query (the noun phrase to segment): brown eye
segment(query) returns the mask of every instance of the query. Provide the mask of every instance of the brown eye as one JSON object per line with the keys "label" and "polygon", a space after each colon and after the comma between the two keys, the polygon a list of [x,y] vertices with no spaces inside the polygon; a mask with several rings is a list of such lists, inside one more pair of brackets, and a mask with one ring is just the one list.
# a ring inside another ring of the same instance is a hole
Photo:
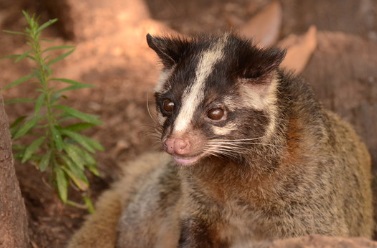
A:
{"label": "brown eye", "polygon": [[163,111],[164,111],[169,114],[171,114],[172,113],[174,109],[174,104],[175,106],[174,102],[168,99],[165,99],[162,104],[162,107]]}
{"label": "brown eye", "polygon": [[221,108],[214,108],[210,110],[209,110],[207,114],[208,118],[210,118],[212,120],[221,120],[223,117],[225,113],[225,111]]}

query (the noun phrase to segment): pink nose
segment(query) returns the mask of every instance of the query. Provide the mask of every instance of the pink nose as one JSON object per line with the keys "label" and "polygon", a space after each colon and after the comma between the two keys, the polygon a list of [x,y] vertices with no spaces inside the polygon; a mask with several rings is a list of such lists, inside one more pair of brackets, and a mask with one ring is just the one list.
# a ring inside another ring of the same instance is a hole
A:
{"label": "pink nose", "polygon": [[168,138],[165,142],[165,149],[167,153],[172,154],[185,155],[189,154],[190,150],[190,145],[187,139],[175,138]]}

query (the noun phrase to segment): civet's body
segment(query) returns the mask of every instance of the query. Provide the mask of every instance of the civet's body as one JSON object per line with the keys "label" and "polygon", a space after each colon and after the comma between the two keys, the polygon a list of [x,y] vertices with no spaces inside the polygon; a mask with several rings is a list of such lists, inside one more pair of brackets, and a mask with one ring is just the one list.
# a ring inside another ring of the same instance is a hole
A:
{"label": "civet's body", "polygon": [[299,79],[281,72],[278,67],[285,53],[276,49],[260,49],[231,33],[220,36],[194,38],[190,40],[147,36],[148,44],[159,56],[164,66],[155,94],[161,133],[161,143],[168,155],[160,153],[146,154],[126,167],[124,178],[102,196],[98,204],[98,210],[84,225],[71,241],[70,247],[135,247],[251,247],[264,240],[285,238],[313,234],[337,236],[360,236],[371,237],[373,229],[370,162],[370,157],[365,147],[351,127],[334,114],[323,109],[314,97],[311,88]]}

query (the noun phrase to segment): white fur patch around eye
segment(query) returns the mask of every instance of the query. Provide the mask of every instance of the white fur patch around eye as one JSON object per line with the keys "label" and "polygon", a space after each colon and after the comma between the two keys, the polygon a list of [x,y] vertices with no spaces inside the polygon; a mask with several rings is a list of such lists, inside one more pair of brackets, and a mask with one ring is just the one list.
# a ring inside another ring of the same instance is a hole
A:
{"label": "white fur patch around eye", "polygon": [[234,123],[228,123],[226,126],[222,127],[212,126],[212,130],[215,135],[228,135],[233,131],[235,131],[237,129],[237,125]]}
{"label": "white fur patch around eye", "polygon": [[198,64],[196,70],[194,82],[190,87],[185,90],[182,96],[182,106],[178,115],[175,122],[174,132],[184,132],[187,128],[191,122],[195,111],[204,98],[204,92],[205,82],[208,77],[213,70],[214,65],[220,61],[224,57],[223,49],[226,43],[227,37],[227,36],[220,40],[212,47],[208,50],[202,53]]}

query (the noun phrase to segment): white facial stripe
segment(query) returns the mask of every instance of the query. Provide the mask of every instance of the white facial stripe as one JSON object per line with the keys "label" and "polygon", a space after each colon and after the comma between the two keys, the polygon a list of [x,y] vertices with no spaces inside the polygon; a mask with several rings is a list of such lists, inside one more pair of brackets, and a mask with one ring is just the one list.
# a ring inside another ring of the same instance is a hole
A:
{"label": "white facial stripe", "polygon": [[174,69],[174,65],[173,67],[169,69],[165,69],[161,72],[158,80],[154,90],[155,90],[155,92],[163,93],[163,87],[166,82],[166,81],[171,75]]}
{"label": "white facial stripe", "polygon": [[237,129],[237,125],[234,123],[228,123],[226,126],[222,127],[212,126],[212,130],[214,134],[219,135],[227,135],[231,133],[233,131]]}
{"label": "white facial stripe", "polygon": [[270,121],[265,134],[263,141],[266,142],[268,141],[275,131],[276,125],[277,105],[277,88],[278,82],[276,78],[273,78],[270,87],[266,102],[268,104],[269,108],[268,113],[270,117]]}
{"label": "white facial stripe", "polygon": [[195,110],[204,98],[204,91],[205,81],[208,77],[212,71],[215,64],[223,58],[223,49],[225,45],[227,37],[225,37],[217,42],[213,47],[206,51],[202,53],[198,65],[196,69],[196,73],[193,85],[185,90],[182,96],[182,106],[178,115],[176,119],[175,123],[174,132],[184,132],[189,125],[193,117]]}

